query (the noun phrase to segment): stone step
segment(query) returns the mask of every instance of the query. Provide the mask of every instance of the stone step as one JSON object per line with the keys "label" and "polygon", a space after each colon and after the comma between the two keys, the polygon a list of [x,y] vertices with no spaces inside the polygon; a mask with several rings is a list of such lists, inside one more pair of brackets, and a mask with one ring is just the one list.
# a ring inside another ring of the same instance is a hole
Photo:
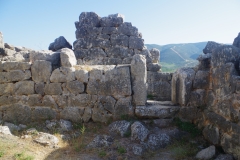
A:
{"label": "stone step", "polygon": [[145,106],[136,106],[135,113],[138,117],[143,118],[152,118],[157,119],[172,118],[176,115],[180,108],[179,106],[167,105],[160,104],[163,102],[159,102],[158,104],[156,103],[147,103],[147,105]]}
{"label": "stone step", "polygon": [[151,100],[147,100],[147,104],[146,102],[147,106],[154,105],[159,105],[170,106],[174,106],[175,104],[171,101],[159,101]]}

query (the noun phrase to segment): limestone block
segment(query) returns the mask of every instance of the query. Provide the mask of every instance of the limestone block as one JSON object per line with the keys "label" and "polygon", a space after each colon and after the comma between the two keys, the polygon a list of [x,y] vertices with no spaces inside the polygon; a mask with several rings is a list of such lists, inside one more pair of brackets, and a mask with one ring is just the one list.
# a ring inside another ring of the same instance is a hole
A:
{"label": "limestone block", "polygon": [[151,56],[153,63],[159,63],[160,59],[160,51],[158,49],[154,48],[150,50]]}
{"label": "limestone block", "polygon": [[77,64],[77,62],[74,52],[70,49],[66,48],[62,48],[64,49],[59,50],[60,54],[61,64],[62,67],[72,67]]}
{"label": "limestone block", "polygon": [[125,22],[119,26],[118,31],[119,34],[122,34],[130,36],[138,36],[138,29],[136,27],[132,26],[132,24],[128,22]]}
{"label": "limestone block", "polygon": [[164,72],[166,73],[160,72],[154,72],[148,71],[147,74],[147,81],[148,83],[151,82],[164,81],[171,82],[172,78],[172,73],[170,73]]}
{"label": "limestone block", "polygon": [[108,111],[112,114],[114,114],[116,100],[112,97],[110,96],[99,96],[98,99],[98,103],[101,103],[104,109]]}
{"label": "limestone block", "polygon": [[112,46],[121,46],[128,47],[130,42],[129,41],[129,37],[125,35],[119,34],[112,34],[110,40],[111,38],[111,42]]}
{"label": "limestone block", "polygon": [[209,71],[204,71],[198,70],[195,76],[195,78],[193,84],[193,88],[198,89],[207,89],[209,86],[209,80],[210,82],[209,77]]}
{"label": "limestone block", "polygon": [[77,41],[74,41],[73,45],[75,50],[76,49],[88,49],[92,47],[92,40],[89,38],[80,38],[76,40]]}
{"label": "limestone block", "polygon": [[0,95],[10,95],[14,93],[14,84],[12,83],[2,83],[4,84],[0,84]]}
{"label": "limestone block", "polygon": [[110,36],[106,34],[100,34],[96,37],[99,39],[105,39],[109,40],[110,38]]}
{"label": "limestone block", "polygon": [[157,72],[161,69],[161,65],[157,63],[148,63],[147,66],[147,71]]}
{"label": "limestone block", "polygon": [[89,78],[89,72],[87,70],[81,69],[79,69],[75,71],[75,75],[77,80],[84,83],[87,83]]}
{"label": "limestone block", "polygon": [[84,112],[84,108],[72,107],[65,107],[60,113],[60,118],[64,119],[65,120],[69,120],[76,123],[82,122],[82,117]]}
{"label": "limestone block", "polygon": [[62,92],[61,83],[48,83],[50,84],[45,84],[44,91],[45,95],[58,95],[62,94]]}
{"label": "limestone block", "polygon": [[55,119],[57,115],[56,110],[55,112],[52,108],[46,107],[35,107],[33,111],[32,112],[32,120],[35,121],[46,120]]}
{"label": "limestone block", "polygon": [[113,47],[106,49],[106,54],[107,52],[108,57],[114,58],[118,58],[123,59],[128,57],[132,57],[134,54],[133,50],[131,49],[130,49],[123,47],[119,46],[117,47]]}
{"label": "limestone block", "polygon": [[6,122],[19,123],[26,124],[30,122],[31,120],[31,108],[25,105],[17,104],[12,104],[12,105],[5,107],[1,107],[0,110],[1,110],[5,109],[3,110],[5,111],[3,116],[2,119]]}
{"label": "limestone block", "polygon": [[18,81],[27,80],[31,78],[31,72],[28,70],[24,71],[20,70],[12,70],[9,72],[0,72],[0,82],[4,83],[9,82],[13,82]]}
{"label": "limestone block", "polygon": [[155,97],[155,100],[162,101],[170,101],[171,99],[171,83],[168,81],[155,81],[151,82],[152,81],[148,82],[148,87],[147,94]]}
{"label": "limestone block", "polygon": [[42,50],[40,51],[32,51],[30,52],[30,56],[29,58],[31,63],[33,63],[37,60],[43,60],[51,62],[51,63],[53,67],[53,68],[57,68],[61,66],[60,59],[60,52],[56,51],[57,52],[53,52],[48,50]]}
{"label": "limestone block", "polygon": [[200,55],[197,59],[199,62],[198,67],[197,65],[198,69],[199,70],[206,70],[210,69],[211,65],[211,54],[210,53],[206,53],[208,54]]}
{"label": "limestone block", "polygon": [[51,62],[42,60],[36,60],[31,67],[32,77],[33,81],[37,83],[44,82],[49,82],[50,80],[51,73],[52,71],[52,67]]}
{"label": "limestone block", "polygon": [[32,65],[28,62],[1,62],[0,65],[1,65],[0,68],[3,68],[1,69],[5,71],[18,70],[24,70],[22,71],[27,70],[29,70],[31,66]]}
{"label": "limestone block", "polygon": [[44,95],[44,86],[45,86],[44,82],[39,82],[41,83],[35,83],[35,92],[38,94]]}
{"label": "limestone block", "polygon": [[53,43],[50,44],[48,49],[54,51],[56,51],[63,48],[67,48],[72,49],[72,45],[64,38],[66,37],[61,36],[57,38],[56,38]]}
{"label": "limestone block", "polygon": [[173,103],[177,104],[177,103],[181,105],[182,106],[186,106],[189,101],[189,99],[191,94],[192,86],[195,75],[195,71],[191,68],[179,68],[174,74],[173,72],[172,81],[172,93],[171,91],[172,97],[171,95]]}
{"label": "limestone block", "polygon": [[119,14],[113,14],[115,15],[110,15],[107,17],[102,17],[100,20],[100,26],[105,27],[116,27],[120,26],[123,22],[123,16]]}
{"label": "limestone block", "polygon": [[147,137],[149,133],[149,131],[141,122],[137,121],[135,122],[131,125],[131,140],[133,140],[144,141]]}
{"label": "limestone block", "polygon": [[118,58],[108,58],[107,62],[105,63],[108,65],[115,65],[122,64],[122,59]]}
{"label": "limestone block", "polygon": [[85,108],[84,111],[84,113],[82,118],[84,122],[87,122],[91,119],[92,115],[92,109],[90,108]]}
{"label": "limestone block", "polygon": [[75,94],[78,94],[84,92],[84,89],[85,87],[83,83],[78,81],[70,81],[72,82],[68,82],[66,83],[66,87],[71,93]]}
{"label": "limestone block", "polygon": [[68,106],[71,107],[91,107],[91,102],[95,103],[94,102],[93,100],[92,102],[92,98],[91,95],[87,94],[79,94],[75,95],[69,95],[68,98]]}
{"label": "limestone block", "polygon": [[129,41],[129,48],[136,49],[140,49],[140,50],[144,48],[144,40],[140,38],[134,36],[130,36]]}
{"label": "limestone block", "polygon": [[92,120],[95,122],[101,122],[105,123],[109,121],[112,117],[113,116],[109,111],[105,110],[101,103],[98,103],[92,110]]}
{"label": "limestone block", "polygon": [[209,53],[213,53],[214,50],[219,47],[223,45],[224,44],[220,44],[212,41],[208,41],[208,42],[204,49],[203,50],[204,55],[205,54]]}
{"label": "limestone block", "polygon": [[95,38],[97,39],[92,39],[92,47],[99,47],[105,49],[110,47],[111,45],[110,41],[107,39],[101,39]]}
{"label": "limestone block", "polygon": [[122,61],[122,64],[131,64],[132,58],[133,57],[128,57],[126,59],[125,57]]}
{"label": "limestone block", "polygon": [[60,68],[54,70],[51,75],[50,77],[50,81],[53,82],[67,82],[74,81],[75,79],[75,68],[60,67]]}
{"label": "limestone block", "polygon": [[130,130],[131,123],[125,120],[121,120],[123,121],[116,121],[112,123],[108,126],[108,129],[111,134],[116,135],[118,134],[122,136],[120,137],[124,137],[128,132],[129,134]]}
{"label": "limestone block", "polygon": [[52,97],[57,104],[60,108],[64,108],[64,107],[68,106],[68,96],[66,95],[53,95]]}
{"label": "limestone block", "polygon": [[116,27],[103,27],[102,34],[102,35],[113,34],[117,34],[118,32],[118,28]]}
{"label": "limestone block", "polygon": [[205,100],[206,94],[205,90],[201,89],[198,89],[191,92],[189,103],[190,101],[191,106],[200,107],[204,107],[202,106],[206,105],[206,101]]}
{"label": "limestone block", "polygon": [[12,94],[19,95],[27,95],[34,94],[34,82],[32,81],[18,81],[20,82],[16,82],[14,85],[14,93]]}
{"label": "limestone block", "polygon": [[118,99],[118,100],[115,105],[114,119],[115,118],[121,118],[121,116],[126,115],[133,116],[134,114],[134,110],[132,104],[132,98],[130,95],[129,97],[123,98]]}
{"label": "limestone block", "polygon": [[88,49],[76,49],[75,48],[74,53],[76,57],[76,59],[82,59],[88,56]]}
{"label": "limestone block", "polygon": [[146,65],[146,59],[141,55],[134,55],[131,64],[131,68],[132,84],[132,89],[134,94],[133,95],[133,100],[136,106],[137,105],[145,105],[147,98],[147,85],[146,80],[147,76]]}
{"label": "limestone block", "polygon": [[82,12],[79,17],[79,26],[81,26],[85,25],[91,27],[98,27],[100,22],[100,18],[102,17],[98,16],[95,12]]}

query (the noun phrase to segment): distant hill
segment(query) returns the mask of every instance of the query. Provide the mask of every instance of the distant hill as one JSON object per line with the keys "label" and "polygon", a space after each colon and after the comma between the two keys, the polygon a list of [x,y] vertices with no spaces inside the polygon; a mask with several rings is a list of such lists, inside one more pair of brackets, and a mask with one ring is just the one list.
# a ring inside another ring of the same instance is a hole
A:
{"label": "distant hill", "polygon": [[151,44],[146,44],[147,48],[149,49],[156,48],[160,50],[160,64],[162,64],[162,70],[165,71],[172,71],[176,70],[176,68],[187,66],[193,66],[197,65],[198,61],[196,59],[202,52],[203,48],[206,46],[207,42],[200,42],[196,43],[192,43],[174,44],[163,45]]}

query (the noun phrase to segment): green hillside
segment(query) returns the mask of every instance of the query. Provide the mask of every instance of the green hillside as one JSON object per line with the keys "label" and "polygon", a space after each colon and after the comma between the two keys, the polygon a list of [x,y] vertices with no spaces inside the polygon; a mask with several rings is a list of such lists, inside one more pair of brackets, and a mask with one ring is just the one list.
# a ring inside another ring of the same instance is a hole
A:
{"label": "green hillside", "polygon": [[160,63],[162,66],[162,71],[165,72],[170,72],[174,71],[178,68],[183,67],[189,67],[197,65],[198,61],[196,59],[202,52],[203,48],[206,46],[207,42],[201,42],[197,43],[193,43],[175,44],[162,45],[152,44],[146,44],[147,48],[149,49],[156,48],[160,50]]}

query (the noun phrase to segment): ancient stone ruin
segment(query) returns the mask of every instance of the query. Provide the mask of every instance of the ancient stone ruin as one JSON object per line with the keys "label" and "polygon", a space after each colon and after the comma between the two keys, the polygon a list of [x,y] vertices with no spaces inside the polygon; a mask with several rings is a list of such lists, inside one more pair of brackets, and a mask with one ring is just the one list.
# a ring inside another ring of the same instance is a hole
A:
{"label": "ancient stone ruin", "polygon": [[[194,68],[182,68],[173,73],[162,73],[159,65],[160,51],[153,49],[149,51],[144,45],[141,32],[129,22],[124,22],[123,16],[119,14],[110,15],[102,18],[93,12],[82,12],[79,17],[79,21],[75,22],[76,30],[76,40],[73,44],[73,51],[71,45],[62,37],[57,38],[49,47],[48,51],[36,51],[22,47],[15,47],[4,42],[1,32],[0,35],[0,120],[17,123],[26,123],[33,121],[56,119],[64,119],[76,122],[107,122],[112,119],[117,120],[123,115],[136,116],[142,119],[156,119],[167,124],[169,120],[175,117],[194,123],[203,129],[203,135],[211,144],[222,147],[225,152],[233,154],[236,159],[240,159],[240,112],[240,77],[239,67],[240,51],[239,44],[240,34],[234,41],[233,45],[225,45],[210,41],[203,51],[204,55],[199,55],[199,65]],[[155,135],[146,130],[142,136],[132,135],[133,139],[138,139],[154,148],[159,146]],[[134,128],[143,127],[136,122],[130,127]],[[149,94],[157,101],[147,100]]]}

